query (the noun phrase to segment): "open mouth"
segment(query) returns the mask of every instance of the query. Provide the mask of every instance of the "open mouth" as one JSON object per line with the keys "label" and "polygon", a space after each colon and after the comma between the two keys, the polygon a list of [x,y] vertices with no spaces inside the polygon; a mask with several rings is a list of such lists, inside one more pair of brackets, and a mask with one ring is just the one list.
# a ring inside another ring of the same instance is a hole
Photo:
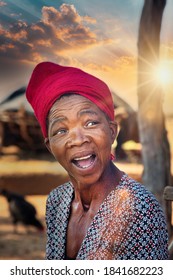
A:
{"label": "open mouth", "polygon": [[94,163],[96,156],[95,154],[91,154],[83,157],[74,158],[72,161],[72,163],[76,165],[79,168],[84,169],[88,168]]}

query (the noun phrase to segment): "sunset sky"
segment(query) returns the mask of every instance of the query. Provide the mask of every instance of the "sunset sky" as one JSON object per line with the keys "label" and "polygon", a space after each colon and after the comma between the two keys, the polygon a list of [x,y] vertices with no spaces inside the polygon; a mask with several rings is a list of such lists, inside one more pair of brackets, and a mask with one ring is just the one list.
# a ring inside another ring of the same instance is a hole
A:
{"label": "sunset sky", "polygon": [[[39,62],[47,60],[55,62],[64,65],[70,65],[78,67],[102,79],[108,84],[111,89],[128,102],[133,108],[137,109],[136,69],[137,71],[137,47],[138,27],[144,0],[109,0],[105,1],[101,0],[85,0],[57,1],[37,0],[33,1],[25,0],[5,0],[0,2],[0,100],[15,90],[27,84],[30,75],[35,65]],[[173,0],[167,0],[167,4],[164,11],[161,34],[161,40],[160,57],[161,63],[164,68],[164,73],[162,67],[162,78],[165,77],[165,84],[163,84],[165,102],[164,107],[167,113],[173,113],[173,26]],[[158,76],[158,81],[162,79]]]}

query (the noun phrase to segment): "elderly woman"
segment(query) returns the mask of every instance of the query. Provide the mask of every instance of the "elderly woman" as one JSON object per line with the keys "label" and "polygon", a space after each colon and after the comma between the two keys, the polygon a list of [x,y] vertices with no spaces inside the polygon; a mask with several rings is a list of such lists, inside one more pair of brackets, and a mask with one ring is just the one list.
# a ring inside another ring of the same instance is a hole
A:
{"label": "elderly woman", "polygon": [[161,207],[155,198],[144,186],[130,178],[123,172],[118,169],[112,161],[111,146],[117,135],[117,126],[114,120],[114,107],[112,97],[109,89],[103,81],[77,68],[61,66],[50,62],[42,62],[36,66],[31,77],[26,94],[28,100],[33,108],[42,130],[46,145],[55,158],[65,169],[68,173],[70,181],[54,189],[48,196],[46,211],[47,233],[46,259],[73,259],[80,260],[99,259],[103,260],[116,259],[168,259],[167,243],[168,239],[165,220]]}

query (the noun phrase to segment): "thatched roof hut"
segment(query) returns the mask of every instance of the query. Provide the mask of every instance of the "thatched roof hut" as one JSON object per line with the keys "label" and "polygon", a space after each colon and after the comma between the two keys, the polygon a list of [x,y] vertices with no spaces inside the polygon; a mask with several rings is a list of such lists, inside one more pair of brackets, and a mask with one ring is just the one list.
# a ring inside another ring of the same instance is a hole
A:
{"label": "thatched roof hut", "polygon": [[6,146],[15,145],[21,148],[21,149],[28,150],[28,149],[36,151],[39,150],[45,150],[45,147],[43,143],[43,139],[39,125],[33,113],[33,111],[30,105],[27,101],[25,95],[25,87],[23,87],[14,92],[0,103],[0,147]]}

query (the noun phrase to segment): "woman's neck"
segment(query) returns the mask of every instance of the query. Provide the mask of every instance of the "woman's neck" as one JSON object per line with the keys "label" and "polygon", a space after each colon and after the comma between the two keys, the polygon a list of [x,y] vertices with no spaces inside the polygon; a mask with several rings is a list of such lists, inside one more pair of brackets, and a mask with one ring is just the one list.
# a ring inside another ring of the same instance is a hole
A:
{"label": "woman's neck", "polygon": [[101,204],[102,202],[105,198],[118,184],[121,179],[123,172],[122,172],[112,163],[108,169],[103,175],[100,179],[100,180],[96,182],[91,185],[84,185],[79,182],[77,182],[72,179],[72,181],[74,188],[74,202],[79,208],[79,206],[83,207],[84,211],[89,211],[90,207],[94,207]]}

